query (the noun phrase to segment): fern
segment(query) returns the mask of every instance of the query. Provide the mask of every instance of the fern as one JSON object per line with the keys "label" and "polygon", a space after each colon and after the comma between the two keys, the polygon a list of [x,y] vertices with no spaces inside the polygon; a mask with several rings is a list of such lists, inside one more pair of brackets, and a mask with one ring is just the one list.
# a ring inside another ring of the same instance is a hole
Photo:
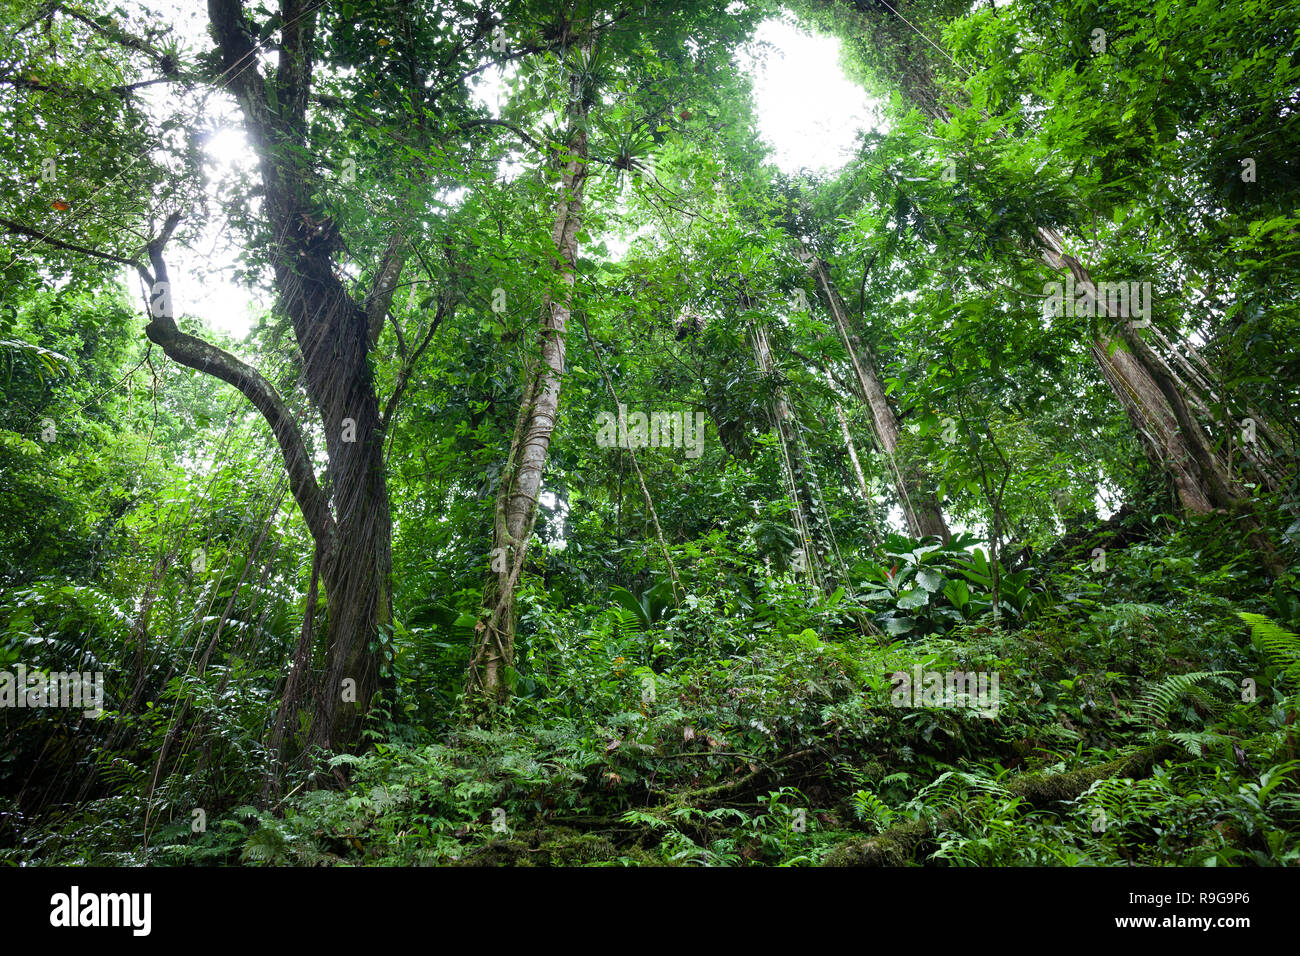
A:
{"label": "fern", "polygon": [[1149,688],[1135,706],[1135,711],[1140,721],[1152,728],[1166,723],[1175,704],[1185,696],[1195,696],[1199,702],[1213,710],[1221,706],[1196,685],[1206,680],[1220,675],[1221,671],[1201,671],[1171,676]]}
{"label": "fern", "polygon": [[620,641],[628,641],[639,637],[644,630],[641,620],[634,614],[624,607],[611,608],[611,616],[615,630]]}
{"label": "fern", "polygon": [[658,814],[633,808],[626,811],[621,818],[622,822],[634,825],[643,825],[653,829],[671,828],[670,822],[664,819]]}
{"label": "fern", "polygon": [[1170,739],[1186,750],[1188,754],[1195,758],[1201,758],[1209,751],[1231,739],[1225,735],[1209,731],[1198,732],[1182,731],[1169,733]]}
{"label": "fern", "polygon": [[1157,817],[1173,803],[1166,781],[1156,778],[1137,781],[1127,778],[1105,778],[1095,782],[1076,802],[1086,815],[1092,832],[1101,833],[1113,827],[1142,822],[1151,817]]}
{"label": "fern", "polygon": [[1300,636],[1288,631],[1262,615],[1246,612],[1238,612],[1238,616],[1249,625],[1253,640],[1274,665],[1280,668],[1286,680],[1294,690],[1284,700],[1285,706],[1292,709],[1300,705]]}
{"label": "fern", "polygon": [[261,816],[261,826],[246,840],[240,861],[251,864],[279,866],[292,865],[318,865],[329,860],[329,856],[319,851],[306,835],[287,832],[285,826],[269,816]]}
{"label": "fern", "polygon": [[917,796],[933,802],[957,802],[958,798],[968,791],[993,795],[1005,796],[1009,793],[995,781],[987,777],[960,771],[947,771],[920,791]]}
{"label": "fern", "polygon": [[860,820],[873,824],[881,832],[888,827],[894,818],[894,811],[885,804],[879,797],[867,790],[858,790],[853,797],[856,814]]}
{"label": "fern", "polygon": [[287,862],[289,854],[289,842],[280,830],[264,824],[248,838],[241,854],[241,861],[256,864],[276,865]]}
{"label": "fern", "polygon": [[143,791],[147,776],[145,771],[137,767],[122,756],[105,751],[98,751],[94,756],[100,777],[114,794],[137,794]]}

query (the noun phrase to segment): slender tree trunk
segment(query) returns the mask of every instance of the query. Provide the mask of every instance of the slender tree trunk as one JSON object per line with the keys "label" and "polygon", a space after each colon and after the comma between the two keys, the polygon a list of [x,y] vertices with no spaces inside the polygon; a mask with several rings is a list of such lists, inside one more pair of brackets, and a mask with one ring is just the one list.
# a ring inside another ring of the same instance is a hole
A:
{"label": "slender tree trunk", "polygon": [[[839,402],[835,401],[834,406],[849,460],[851,465],[851,470],[856,480],[856,485],[861,498],[865,500],[870,500],[870,494],[846,417]],[[825,369],[827,384],[833,387],[834,379],[829,369]]]}
{"label": "slender tree trunk", "polygon": [[[513,664],[515,627],[515,591],[521,576],[536,517],[542,475],[557,417],[564,367],[567,325],[570,318],[578,252],[577,232],[581,221],[589,155],[586,125],[590,99],[580,75],[575,72],[570,80],[569,137],[561,156],[561,188],[551,233],[555,252],[551,266],[562,289],[558,295],[547,294],[543,304],[543,324],[539,333],[540,361],[530,367],[506,469],[502,475],[494,516],[493,569],[485,591],[486,618],[478,621],[467,681],[467,697],[488,704],[503,702],[510,693],[505,670]],[[584,49],[589,57],[590,43]]]}
{"label": "slender tree trunk", "polygon": [[900,430],[897,418],[885,392],[873,355],[861,342],[853,330],[843,301],[830,276],[827,262],[818,257],[810,262],[817,281],[827,301],[834,321],[848,355],[863,398],[868,406],[879,445],[884,454],[894,480],[895,488],[912,537],[936,536],[946,543],[952,537],[935,496],[927,490],[923,476],[910,468],[905,471],[898,463],[896,453]]}
{"label": "slender tree trunk", "polygon": [[[815,584],[821,585],[818,569],[822,558],[813,528],[814,500],[808,486],[809,476],[806,463],[803,459],[789,406],[783,391],[778,388],[773,396],[771,410],[773,421],[778,431],[783,469],[789,481],[796,528],[800,538],[807,568]],[[764,375],[771,376],[776,371],[765,329],[755,321],[752,327],[752,341],[757,362]],[[747,310],[754,308],[748,294],[742,291],[741,307]]]}

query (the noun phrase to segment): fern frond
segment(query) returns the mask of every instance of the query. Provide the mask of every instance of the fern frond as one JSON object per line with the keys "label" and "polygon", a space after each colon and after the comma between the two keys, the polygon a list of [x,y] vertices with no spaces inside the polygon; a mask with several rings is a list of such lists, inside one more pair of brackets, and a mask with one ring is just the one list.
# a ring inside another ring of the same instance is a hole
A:
{"label": "fern frond", "polygon": [[1195,758],[1200,758],[1204,756],[1206,751],[1212,750],[1229,739],[1223,735],[1209,731],[1199,732],[1177,731],[1169,734],[1169,738],[1185,749],[1188,754]]}
{"label": "fern frond", "polygon": [[1293,689],[1288,699],[1289,706],[1300,704],[1300,636],[1288,631],[1262,615],[1238,611],[1238,615],[1250,628],[1253,641],[1273,664],[1281,669],[1286,680]]}
{"label": "fern frond", "polygon": [[1238,616],[1250,626],[1253,639],[1269,656],[1285,667],[1300,666],[1300,636],[1288,631],[1265,616],[1247,612],[1238,612]]}
{"label": "fern frond", "polygon": [[1148,689],[1135,706],[1135,713],[1141,721],[1153,727],[1166,722],[1173,707],[1183,697],[1189,695],[1198,684],[1212,677],[1218,676],[1223,672],[1215,671],[1203,671],[1169,676],[1164,680]]}
{"label": "fern frond", "polygon": [[273,864],[286,862],[287,852],[290,848],[289,842],[278,829],[263,825],[248,838],[241,854],[241,860],[252,863]]}
{"label": "fern frond", "polygon": [[874,824],[878,830],[883,830],[888,827],[894,816],[894,811],[885,804],[879,797],[867,790],[859,790],[854,795],[855,812],[859,819]]}

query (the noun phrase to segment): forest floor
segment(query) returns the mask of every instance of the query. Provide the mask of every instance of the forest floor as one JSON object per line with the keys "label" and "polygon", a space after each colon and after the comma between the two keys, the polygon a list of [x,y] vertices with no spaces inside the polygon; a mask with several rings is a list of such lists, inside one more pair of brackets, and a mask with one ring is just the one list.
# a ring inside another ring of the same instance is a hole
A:
{"label": "forest floor", "polygon": [[[1300,639],[1274,622],[1295,620],[1293,577],[1268,584],[1239,552],[1221,550],[1222,528],[1139,529],[1123,515],[1042,557],[1024,614],[955,623],[908,608],[918,632],[892,639],[867,626],[846,598],[809,600],[797,586],[772,579],[750,608],[696,597],[648,629],[611,609],[549,608],[523,645],[518,699],[487,724],[423,716],[415,677],[408,674],[401,715],[376,728],[365,753],[340,755],[278,799],[252,797],[258,775],[206,799],[206,828],[196,833],[184,797],[156,795],[151,845],[139,848],[144,803],[127,788],[29,825],[14,851],[29,862],[351,865],[1287,865],[1300,861],[1300,771],[1294,727]],[[1105,573],[1088,562],[1099,541],[1108,547]]]}

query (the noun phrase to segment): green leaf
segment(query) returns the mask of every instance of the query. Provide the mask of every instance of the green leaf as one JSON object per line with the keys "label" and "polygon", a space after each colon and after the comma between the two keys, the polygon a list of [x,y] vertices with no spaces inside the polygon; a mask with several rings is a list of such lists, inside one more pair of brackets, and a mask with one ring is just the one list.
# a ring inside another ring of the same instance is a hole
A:
{"label": "green leaf", "polygon": [[916,578],[916,582],[928,592],[932,592],[939,591],[944,585],[944,576],[935,570],[930,568],[922,568],[917,571]]}
{"label": "green leaf", "polygon": [[897,602],[897,606],[902,609],[912,609],[924,606],[929,603],[929,592],[921,588],[905,591],[899,598]]}

